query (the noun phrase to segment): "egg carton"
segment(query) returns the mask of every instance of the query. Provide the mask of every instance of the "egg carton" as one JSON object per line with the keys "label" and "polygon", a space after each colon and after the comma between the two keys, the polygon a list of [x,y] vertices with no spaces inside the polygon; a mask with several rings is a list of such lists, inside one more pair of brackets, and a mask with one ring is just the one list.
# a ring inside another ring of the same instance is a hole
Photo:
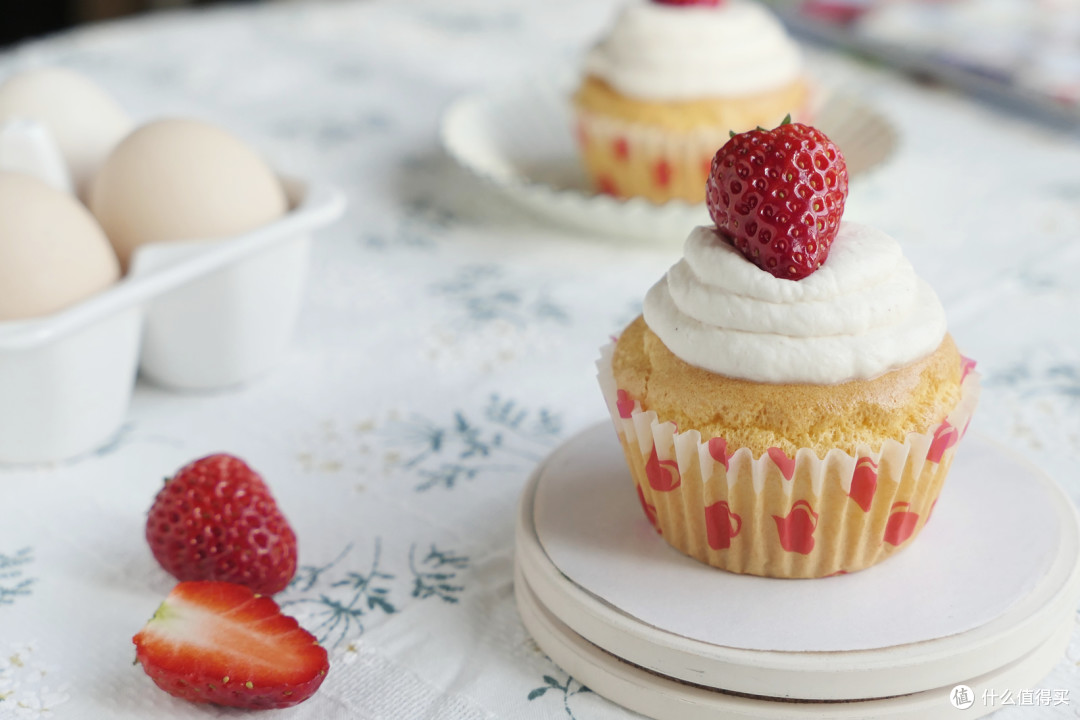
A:
{"label": "egg carton", "polygon": [[291,210],[279,220],[251,232],[225,239],[145,245],[136,252],[127,275],[112,287],[76,305],[46,317],[0,323],[0,463],[40,463],[71,459],[101,447],[114,437],[124,423],[138,371],[156,384],[183,391],[214,391],[241,385],[266,372],[280,359],[290,341],[303,299],[312,235],[343,215],[344,197],[337,189],[283,179]]}

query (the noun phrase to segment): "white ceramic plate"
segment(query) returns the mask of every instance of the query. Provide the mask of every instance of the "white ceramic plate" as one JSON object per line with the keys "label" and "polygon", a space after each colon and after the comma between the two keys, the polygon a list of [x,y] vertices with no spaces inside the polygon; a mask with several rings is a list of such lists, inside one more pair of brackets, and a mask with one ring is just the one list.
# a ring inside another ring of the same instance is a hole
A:
{"label": "white ceramic plate", "polygon": [[[569,99],[574,80],[564,75],[561,79],[537,78],[508,87],[470,94],[455,101],[442,117],[441,136],[446,151],[462,166],[511,199],[549,219],[588,233],[665,243],[682,242],[691,228],[709,221],[705,206],[676,201],[658,205],[642,198],[620,199],[592,192],[582,167],[572,134],[573,120]],[[898,133],[884,116],[852,96],[826,91],[815,124],[842,148],[853,179],[883,162],[894,152]]]}

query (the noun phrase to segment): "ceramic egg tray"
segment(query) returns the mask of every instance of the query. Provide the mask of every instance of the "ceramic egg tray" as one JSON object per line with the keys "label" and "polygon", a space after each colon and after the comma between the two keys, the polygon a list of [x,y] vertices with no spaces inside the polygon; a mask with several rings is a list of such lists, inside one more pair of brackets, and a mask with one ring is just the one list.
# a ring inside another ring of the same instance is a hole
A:
{"label": "ceramic egg tray", "polygon": [[283,179],[291,210],[280,220],[248,233],[225,239],[145,245],[136,252],[127,275],[110,288],[74,306],[47,317],[0,323],[0,463],[39,463],[68,459],[103,446],[123,424],[138,372],[159,385],[183,391],[218,390],[245,383],[269,369],[282,354],[290,340],[303,298],[312,232],[336,220],[344,211],[344,197],[335,189]]}

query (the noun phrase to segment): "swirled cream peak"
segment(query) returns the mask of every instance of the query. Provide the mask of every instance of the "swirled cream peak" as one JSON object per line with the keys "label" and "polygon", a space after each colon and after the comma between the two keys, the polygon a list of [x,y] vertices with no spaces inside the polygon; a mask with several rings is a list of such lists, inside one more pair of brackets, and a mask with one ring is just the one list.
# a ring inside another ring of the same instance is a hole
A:
{"label": "swirled cream peak", "polygon": [[603,80],[624,95],[645,100],[672,101],[747,95],[778,88],[796,80],[801,73],[801,56],[798,48],[775,17],[763,7],[740,0],[731,0],[719,6],[676,6],[638,0],[623,9],[609,35],[592,49],[586,59],[586,73]]}
{"label": "swirled cream peak", "polygon": [[813,274],[799,281],[776,278],[749,262],[712,227],[695,228],[685,243],[684,256],[647,294],[644,305],[644,321],[675,355],[688,363],[722,375],[759,382],[831,384],[874,377],[928,355],[942,342],[946,329],[945,313],[934,291],[917,276],[895,240],[870,226],[843,222],[825,263]]}

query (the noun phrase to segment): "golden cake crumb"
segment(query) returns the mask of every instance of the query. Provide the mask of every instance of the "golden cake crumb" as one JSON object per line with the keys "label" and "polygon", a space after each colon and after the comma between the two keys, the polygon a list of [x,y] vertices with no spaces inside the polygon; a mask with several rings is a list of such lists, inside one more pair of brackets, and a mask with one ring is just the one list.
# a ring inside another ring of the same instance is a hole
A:
{"label": "golden cake crumb", "polygon": [[680,431],[696,429],[705,437],[724,437],[730,452],[748,446],[756,457],[776,446],[792,457],[801,446],[811,448],[821,458],[833,447],[852,454],[860,444],[878,449],[887,438],[902,442],[908,432],[925,432],[954,409],[960,397],[961,359],[952,337],[947,334],[938,348],[927,357],[870,380],[856,380],[833,385],[759,383],[723,376],[686,363],[674,355],[638,316],[621,335],[614,352],[613,371],[619,388],[629,393],[646,410],[654,410],[662,421],[674,421]]}

